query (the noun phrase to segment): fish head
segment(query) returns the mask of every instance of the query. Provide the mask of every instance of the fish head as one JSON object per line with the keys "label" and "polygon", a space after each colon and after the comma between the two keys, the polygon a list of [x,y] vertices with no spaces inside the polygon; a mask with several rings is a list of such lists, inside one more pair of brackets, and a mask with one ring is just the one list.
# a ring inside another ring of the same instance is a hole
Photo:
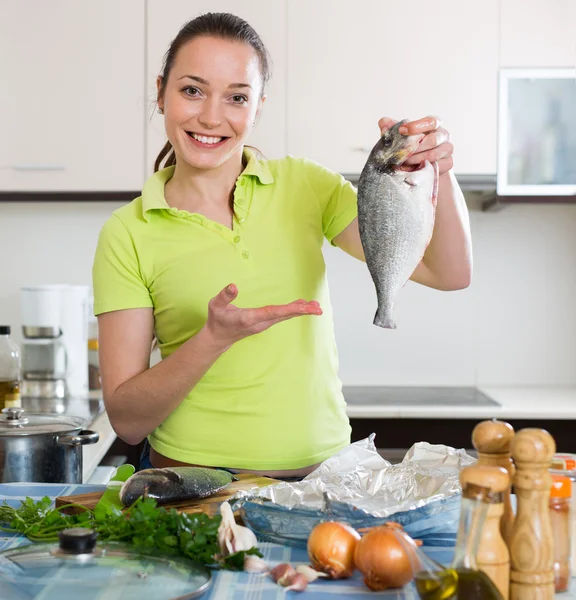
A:
{"label": "fish head", "polygon": [[179,478],[168,469],[147,469],[136,473],[124,483],[119,493],[121,502],[126,505],[130,505],[140,497],[148,497],[156,499],[160,498],[163,493],[166,494],[166,490],[172,485],[173,486],[178,483]]}
{"label": "fish head", "polygon": [[424,134],[408,135],[404,135],[399,132],[400,127],[409,121],[406,119],[397,123],[391,128],[385,131],[372,150],[369,160],[379,171],[391,172],[397,169],[407,160],[410,155],[414,153],[424,138]]}

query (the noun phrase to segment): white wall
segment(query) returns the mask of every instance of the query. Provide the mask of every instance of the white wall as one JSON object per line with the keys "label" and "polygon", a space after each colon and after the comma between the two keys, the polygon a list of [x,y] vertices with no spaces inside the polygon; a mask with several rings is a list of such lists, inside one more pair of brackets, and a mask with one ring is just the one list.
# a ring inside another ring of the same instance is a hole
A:
{"label": "white wall", "polygon": [[350,384],[525,384],[576,385],[576,206],[537,206],[519,205],[507,207],[499,213],[470,212],[474,252],[474,276],[472,285],[466,290],[455,292],[439,292],[410,282],[403,290],[397,305],[397,331],[383,330],[371,324],[376,302],[374,287],[364,266],[332,248],[327,254],[332,275],[331,288],[340,354],[342,380]]}
{"label": "white wall", "polygon": [[[400,296],[397,311],[398,330],[383,330],[371,324],[376,304],[373,285],[365,265],[328,246],[326,252],[341,364],[341,375],[345,384],[576,384],[576,206],[520,206],[508,206],[499,213],[471,212],[475,268],[473,285],[465,291],[440,292],[409,283]],[[0,203],[0,324],[10,324],[19,329],[19,286],[27,284],[52,283],[90,283],[92,258],[100,228],[111,212],[121,204],[112,203]]]}

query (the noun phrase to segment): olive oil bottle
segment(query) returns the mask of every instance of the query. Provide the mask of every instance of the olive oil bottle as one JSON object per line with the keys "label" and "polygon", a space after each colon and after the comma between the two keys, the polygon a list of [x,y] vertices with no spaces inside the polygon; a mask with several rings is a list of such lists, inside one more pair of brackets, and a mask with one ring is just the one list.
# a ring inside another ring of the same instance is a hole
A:
{"label": "olive oil bottle", "polygon": [[11,407],[21,405],[20,398],[20,382],[21,360],[19,348],[10,337],[11,330],[9,326],[0,326],[0,410]]}
{"label": "olive oil bottle", "polygon": [[414,582],[421,600],[503,600],[501,593],[486,573],[477,569],[475,558],[481,538],[482,531],[490,500],[490,489],[468,483],[463,489],[459,527],[454,558],[449,568],[434,570],[422,563],[423,569],[416,573]]}

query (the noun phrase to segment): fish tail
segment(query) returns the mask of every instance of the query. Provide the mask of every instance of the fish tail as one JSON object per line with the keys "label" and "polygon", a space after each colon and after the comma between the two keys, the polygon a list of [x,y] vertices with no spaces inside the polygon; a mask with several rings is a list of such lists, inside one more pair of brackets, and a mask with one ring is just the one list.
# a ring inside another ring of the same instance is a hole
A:
{"label": "fish tail", "polygon": [[383,308],[378,308],[375,314],[375,317],[373,323],[377,326],[388,329],[395,329],[397,328],[392,310]]}

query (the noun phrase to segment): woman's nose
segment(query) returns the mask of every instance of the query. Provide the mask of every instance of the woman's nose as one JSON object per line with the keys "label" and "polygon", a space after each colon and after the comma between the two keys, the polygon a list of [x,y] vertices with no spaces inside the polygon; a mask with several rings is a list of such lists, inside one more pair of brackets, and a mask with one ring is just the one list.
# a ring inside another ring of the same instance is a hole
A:
{"label": "woman's nose", "polygon": [[203,105],[202,110],[199,115],[199,122],[204,126],[208,128],[216,128],[221,124],[222,118],[220,112],[220,104],[216,98],[207,100]]}

